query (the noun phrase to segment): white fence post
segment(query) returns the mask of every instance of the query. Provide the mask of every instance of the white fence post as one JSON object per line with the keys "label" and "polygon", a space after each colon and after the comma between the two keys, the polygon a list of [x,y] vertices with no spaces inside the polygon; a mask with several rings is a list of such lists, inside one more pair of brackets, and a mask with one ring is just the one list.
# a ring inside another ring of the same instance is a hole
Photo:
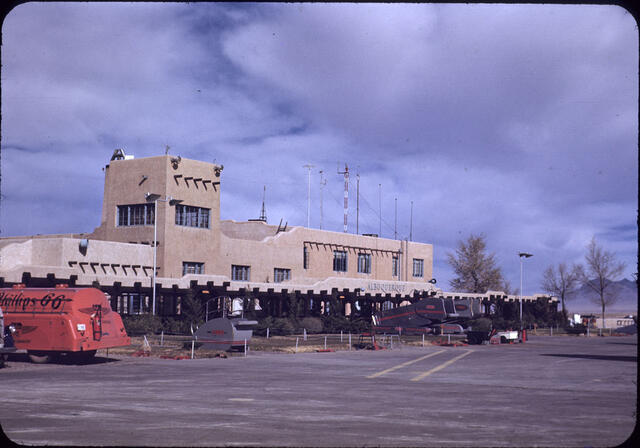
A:
{"label": "white fence post", "polygon": [[298,350],[298,342],[299,338],[297,336],[296,338],[296,343],[295,350],[296,354]]}
{"label": "white fence post", "polygon": [[324,348],[326,351],[327,347],[327,336],[325,336],[324,341]]}
{"label": "white fence post", "polygon": [[425,336],[423,332],[422,337],[422,347],[424,347],[425,341]]}
{"label": "white fence post", "polygon": [[303,340],[306,341],[307,341],[307,335],[306,328],[303,328]]}
{"label": "white fence post", "polygon": [[351,350],[352,343],[351,342],[351,334],[349,331],[349,350]]}
{"label": "white fence post", "polygon": [[266,331],[266,337],[268,340],[269,336],[269,328],[267,328]]}
{"label": "white fence post", "polygon": [[245,337],[244,342],[244,355],[246,358],[247,354],[247,340]]}
{"label": "white fence post", "polygon": [[164,332],[163,330],[161,333],[161,338],[160,345],[163,346]]}

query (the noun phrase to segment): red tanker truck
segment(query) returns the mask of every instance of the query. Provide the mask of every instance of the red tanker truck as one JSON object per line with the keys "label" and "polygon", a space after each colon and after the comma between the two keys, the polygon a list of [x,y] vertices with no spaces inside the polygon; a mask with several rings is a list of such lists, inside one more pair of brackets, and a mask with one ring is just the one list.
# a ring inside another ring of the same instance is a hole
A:
{"label": "red tanker truck", "polygon": [[0,288],[0,306],[4,313],[5,326],[11,329],[15,347],[26,351],[33,362],[44,363],[59,355],[67,355],[80,359],[91,358],[100,349],[129,345],[130,341],[119,314],[112,310],[105,294],[96,288],[69,288],[65,285],[59,285],[54,288],[26,288],[22,285],[17,285],[12,288]]}

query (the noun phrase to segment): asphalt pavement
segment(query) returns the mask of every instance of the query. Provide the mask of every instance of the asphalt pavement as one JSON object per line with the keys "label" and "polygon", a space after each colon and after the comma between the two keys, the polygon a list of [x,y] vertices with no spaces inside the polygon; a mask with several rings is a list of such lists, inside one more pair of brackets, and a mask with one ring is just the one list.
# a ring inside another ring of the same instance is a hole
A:
{"label": "asphalt pavement", "polygon": [[287,354],[251,352],[245,357],[181,360],[125,357],[108,359],[99,355],[93,363],[80,365],[66,364],[33,365],[19,359],[8,362],[8,367],[0,370],[0,422],[7,437],[15,443],[33,445],[210,446],[616,446],[631,436],[637,420],[637,336],[617,337],[567,337],[533,336],[526,344],[450,347],[406,347],[390,350]]}

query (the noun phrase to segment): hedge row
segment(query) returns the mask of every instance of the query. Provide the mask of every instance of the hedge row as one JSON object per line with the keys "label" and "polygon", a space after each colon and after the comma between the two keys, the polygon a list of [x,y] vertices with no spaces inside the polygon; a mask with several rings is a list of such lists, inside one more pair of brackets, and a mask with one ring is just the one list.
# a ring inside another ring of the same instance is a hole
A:
{"label": "hedge row", "polygon": [[[268,327],[271,335],[287,335],[301,333],[305,330],[308,334],[321,333],[361,333],[370,330],[370,324],[363,319],[351,320],[344,317],[329,316],[320,317],[307,317],[299,319],[291,318],[280,318],[266,317],[259,320],[258,324],[254,330],[254,335],[265,336]],[[190,334],[192,323],[186,318],[163,317],[146,314],[142,315],[123,315],[122,319],[128,335],[158,334],[163,331],[169,334]],[[194,331],[198,323],[193,323]]]}

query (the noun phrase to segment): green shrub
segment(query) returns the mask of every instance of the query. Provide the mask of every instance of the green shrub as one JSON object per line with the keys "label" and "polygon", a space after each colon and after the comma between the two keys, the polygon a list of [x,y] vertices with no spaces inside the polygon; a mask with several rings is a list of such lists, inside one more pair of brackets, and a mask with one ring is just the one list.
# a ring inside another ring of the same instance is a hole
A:
{"label": "green shrub", "polygon": [[492,324],[491,320],[487,318],[481,317],[470,322],[470,325],[473,331],[480,331],[487,332],[491,330],[492,328]]}
{"label": "green shrub", "polygon": [[368,319],[360,318],[354,320],[350,322],[350,332],[358,334],[370,331],[371,329],[371,321]]}
{"label": "green shrub", "polygon": [[330,315],[323,317],[323,331],[326,333],[340,333],[340,331],[347,332],[351,332],[351,322],[346,317],[342,316],[334,316]]}
{"label": "green shrub", "polygon": [[268,316],[264,318],[259,320],[258,323],[254,329],[253,334],[259,336],[266,336],[267,327],[268,329],[269,327],[271,333],[271,328],[273,328],[274,324],[274,319],[270,316]]}
{"label": "green shrub", "polygon": [[123,315],[122,320],[128,335],[139,335],[160,333],[162,326],[161,318],[158,316],[147,314],[143,314],[141,315]]}
{"label": "green shrub", "polygon": [[164,317],[162,320],[162,329],[165,333],[174,334],[185,334],[190,335],[190,322],[185,319],[180,318],[168,317]]}
{"label": "green shrub", "polygon": [[300,328],[306,329],[307,333],[321,333],[323,329],[323,324],[322,319],[315,317],[306,317],[301,319],[299,323]]}
{"label": "green shrub", "polygon": [[292,334],[296,331],[296,327],[289,318],[276,318],[273,322],[273,326],[270,330],[270,333],[276,335],[288,335]]}

